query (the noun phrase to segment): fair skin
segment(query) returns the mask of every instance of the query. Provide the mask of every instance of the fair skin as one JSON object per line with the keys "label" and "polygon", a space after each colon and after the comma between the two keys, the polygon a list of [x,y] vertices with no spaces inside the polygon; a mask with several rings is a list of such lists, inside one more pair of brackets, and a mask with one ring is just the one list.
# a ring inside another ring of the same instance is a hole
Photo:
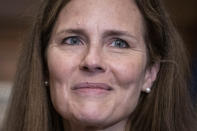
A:
{"label": "fair skin", "polygon": [[143,36],[144,34],[143,19],[134,1],[130,0],[71,0],[61,11],[53,29],[47,50],[47,59],[49,74],[50,89],[52,102],[57,112],[61,115],[63,119],[68,120],[72,128],[72,131],[92,131],[96,130],[103,131],[124,131],[128,118],[135,108],[138,102],[139,97],[141,93],[151,86],[156,77],[158,66],[148,67],[147,64],[147,52]]}

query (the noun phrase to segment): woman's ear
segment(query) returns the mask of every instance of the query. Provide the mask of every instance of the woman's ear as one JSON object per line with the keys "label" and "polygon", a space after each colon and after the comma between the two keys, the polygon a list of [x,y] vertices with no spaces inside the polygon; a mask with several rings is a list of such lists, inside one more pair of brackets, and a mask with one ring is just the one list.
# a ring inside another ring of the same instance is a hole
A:
{"label": "woman's ear", "polygon": [[157,75],[159,71],[160,67],[160,63],[158,62],[156,63],[155,63],[151,66],[147,68],[146,69],[144,78],[144,82],[142,87],[142,91],[148,93],[151,91],[151,88],[153,84],[157,77]]}

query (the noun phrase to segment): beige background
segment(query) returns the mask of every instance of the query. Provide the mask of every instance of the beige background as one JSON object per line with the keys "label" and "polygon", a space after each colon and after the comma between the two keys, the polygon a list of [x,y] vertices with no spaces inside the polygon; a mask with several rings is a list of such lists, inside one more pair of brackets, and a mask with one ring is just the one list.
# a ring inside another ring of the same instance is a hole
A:
{"label": "beige background", "polygon": [[[16,66],[18,55],[19,55],[20,45],[22,43],[26,33],[27,33],[30,26],[31,25],[32,13],[36,9],[37,5],[40,1],[38,0],[1,0],[0,3],[0,125],[3,118],[3,115],[5,111],[11,86],[14,79],[14,75],[16,70]],[[197,9],[196,4],[197,6],[197,0],[164,0],[170,13],[172,19],[181,34],[192,57],[196,56],[197,46]]]}

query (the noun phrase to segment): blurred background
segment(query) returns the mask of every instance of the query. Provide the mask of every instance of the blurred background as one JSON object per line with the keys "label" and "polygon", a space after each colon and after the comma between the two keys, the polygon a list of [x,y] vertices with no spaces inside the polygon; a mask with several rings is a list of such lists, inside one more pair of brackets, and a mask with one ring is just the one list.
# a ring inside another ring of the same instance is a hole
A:
{"label": "blurred background", "polygon": [[[0,125],[1,127],[1,122],[4,116],[12,83],[14,79],[14,75],[16,70],[16,66],[21,44],[24,40],[25,36],[29,30],[30,25],[31,27],[32,15],[36,9],[38,4],[41,0],[1,0],[0,3]],[[189,51],[190,57],[193,62],[197,60],[197,0],[164,0],[165,3],[171,18],[181,35]]]}

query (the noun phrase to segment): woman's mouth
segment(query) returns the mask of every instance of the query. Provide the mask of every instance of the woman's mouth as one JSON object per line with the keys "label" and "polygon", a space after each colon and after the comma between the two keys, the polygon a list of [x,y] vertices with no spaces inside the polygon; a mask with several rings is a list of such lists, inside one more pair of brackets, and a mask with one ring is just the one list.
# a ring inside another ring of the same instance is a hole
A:
{"label": "woman's mouth", "polygon": [[108,93],[112,91],[113,89],[112,87],[104,83],[94,83],[86,82],[82,82],[77,84],[71,88],[74,92],[84,96],[85,95],[89,95],[94,96],[103,95]]}

